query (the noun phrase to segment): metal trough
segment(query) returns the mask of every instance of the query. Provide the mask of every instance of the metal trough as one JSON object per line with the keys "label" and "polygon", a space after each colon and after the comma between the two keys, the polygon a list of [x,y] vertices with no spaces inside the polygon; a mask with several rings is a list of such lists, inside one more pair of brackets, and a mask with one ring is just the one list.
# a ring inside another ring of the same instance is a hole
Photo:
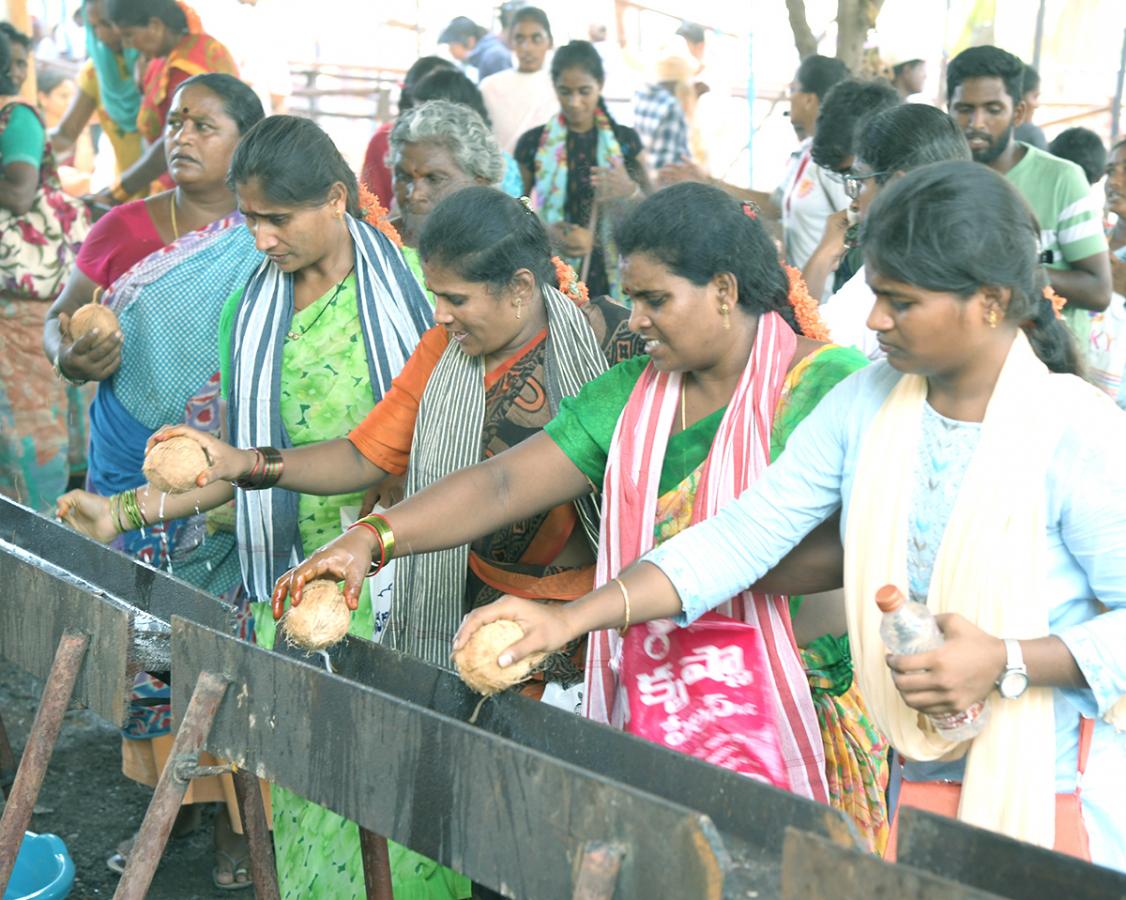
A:
{"label": "metal trough", "polygon": [[[488,701],[469,725],[479,698],[450,673],[362,640],[351,639],[331,652],[334,673],[326,672],[322,657],[264,650],[231,637],[228,610],[215,599],[6,501],[0,500],[0,571],[8,588],[0,601],[0,655],[48,682],[41,717],[51,701],[60,724],[71,684],[51,689],[61,668],[71,670],[75,696],[99,715],[120,725],[134,672],[148,668],[172,669],[176,720],[190,719],[176,739],[180,751],[201,747],[245,767],[238,777],[241,794],[257,783],[247,768],[473,877],[477,882],[521,898],[894,897],[906,900],[996,896],[1126,897],[1126,877],[949,821],[906,809],[901,816],[900,865],[884,864],[855,849],[853,826],[841,814],[533,701],[506,694]],[[148,815],[169,825],[192,764],[174,755]],[[117,897],[142,897],[164,842],[157,837],[144,865],[126,874]],[[363,841],[370,896],[390,896],[377,871],[379,841],[369,832]],[[276,897],[268,878],[264,831],[254,828],[256,894]],[[38,755],[48,757],[55,736],[42,729]],[[0,830],[0,888],[3,882],[4,830]]]}

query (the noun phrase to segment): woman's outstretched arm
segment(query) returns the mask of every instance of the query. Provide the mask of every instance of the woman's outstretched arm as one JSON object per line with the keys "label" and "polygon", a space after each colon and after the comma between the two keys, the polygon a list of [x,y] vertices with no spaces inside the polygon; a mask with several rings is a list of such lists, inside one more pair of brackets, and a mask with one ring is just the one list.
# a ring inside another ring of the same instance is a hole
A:
{"label": "woman's outstretched arm", "polygon": [[[390,509],[385,516],[394,533],[397,557],[459,546],[590,492],[589,481],[547,434],[541,432],[490,460],[453,473]],[[380,548],[374,533],[365,528],[354,528],[312,555],[309,559],[280,579],[274,593],[274,612],[279,615],[288,594],[297,605],[304,584],[316,578],[327,577],[345,581],[345,598],[354,609],[363,580]]]}

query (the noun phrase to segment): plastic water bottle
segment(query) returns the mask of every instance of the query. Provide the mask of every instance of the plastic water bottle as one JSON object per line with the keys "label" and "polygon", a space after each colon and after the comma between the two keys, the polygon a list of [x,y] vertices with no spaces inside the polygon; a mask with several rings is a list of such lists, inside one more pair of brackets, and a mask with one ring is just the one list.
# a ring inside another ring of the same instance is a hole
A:
{"label": "plastic water bottle", "polygon": [[[876,602],[883,614],[880,633],[888,652],[897,655],[910,655],[928,652],[936,649],[944,643],[944,636],[933,614],[925,604],[908,600],[895,585],[886,585],[876,592]],[[971,740],[983,731],[989,720],[988,700],[975,704],[963,712],[949,715],[928,717],[941,735],[951,741],[958,742]]]}

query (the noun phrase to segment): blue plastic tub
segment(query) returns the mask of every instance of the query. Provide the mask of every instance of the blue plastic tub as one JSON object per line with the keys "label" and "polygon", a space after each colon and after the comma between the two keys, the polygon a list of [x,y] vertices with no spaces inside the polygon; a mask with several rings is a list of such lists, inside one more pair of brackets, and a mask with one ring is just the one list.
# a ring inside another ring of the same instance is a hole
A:
{"label": "blue plastic tub", "polygon": [[18,854],[12,876],[1,900],[61,900],[69,895],[75,878],[75,866],[62,839],[52,834],[38,835],[27,831]]}

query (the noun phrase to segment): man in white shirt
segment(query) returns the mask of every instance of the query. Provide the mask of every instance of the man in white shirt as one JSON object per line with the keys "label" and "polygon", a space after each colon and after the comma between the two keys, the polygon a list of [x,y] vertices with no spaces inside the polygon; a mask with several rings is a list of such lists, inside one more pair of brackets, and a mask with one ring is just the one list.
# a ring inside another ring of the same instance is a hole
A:
{"label": "man in white shirt", "polygon": [[777,209],[782,222],[787,262],[798,268],[803,268],[824,234],[826,220],[833,213],[847,208],[849,201],[840,182],[825,175],[812,159],[811,148],[821,104],[830,88],[847,77],[849,73],[844,63],[838,59],[816,55],[805,58],[798,70],[790,90],[790,114],[791,124],[801,144],[794,154],[784,179],[771,198],[773,207]]}
{"label": "man in white shirt", "polygon": [[518,61],[517,68],[501,71],[484,79],[479,86],[499,144],[508,153],[513,153],[517,141],[523,133],[548,121],[560,108],[545,61],[553,43],[549,20],[540,8],[524,7],[515,12],[508,38]]}
{"label": "man in white shirt", "polygon": [[812,158],[812,145],[822,101],[832,87],[849,77],[847,66],[838,59],[815,55],[803,60],[790,87],[790,122],[801,144],[791,156],[791,162],[780,185],[771,193],[735,186],[710,176],[695,162],[666,165],[661,171],[659,180],[662,186],[681,181],[701,181],[715,185],[733,196],[757,204],[766,220],[781,220],[787,262],[800,269],[804,267],[820,242],[830,215],[848,208],[849,202],[841,181],[824,173]]}
{"label": "man in white shirt", "polygon": [[[951,160],[969,160],[970,151],[958,125],[942,111],[922,103],[895,106],[873,115],[856,138],[851,155],[853,160],[843,178],[853,217],[863,222],[873,201],[884,185],[907,172],[928,164]],[[876,334],[867,324],[875,299],[875,294],[867,283],[865,268],[861,267],[820,309],[821,316],[829,330],[831,341],[842,346],[854,346],[874,361],[883,357]]]}

